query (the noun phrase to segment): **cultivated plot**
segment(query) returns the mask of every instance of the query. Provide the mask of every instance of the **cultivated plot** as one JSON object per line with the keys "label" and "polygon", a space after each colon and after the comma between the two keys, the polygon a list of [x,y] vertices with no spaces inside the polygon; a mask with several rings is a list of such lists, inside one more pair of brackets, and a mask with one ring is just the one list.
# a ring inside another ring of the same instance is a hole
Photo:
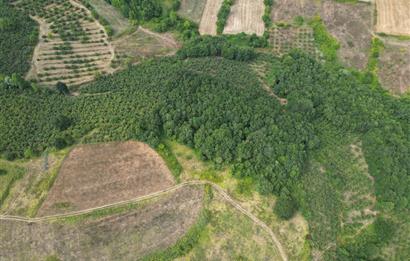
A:
{"label": "cultivated plot", "polygon": [[103,26],[93,19],[90,12],[78,2],[71,0],[46,0],[42,1],[26,0],[16,2],[17,8],[21,9],[39,23],[40,27],[40,37],[39,42],[35,49],[32,62],[32,66],[26,78],[35,80],[44,85],[55,85],[58,81],[63,82],[69,85],[76,85],[93,80],[96,75],[111,71],[110,64],[114,54]]}
{"label": "cultivated plot", "polygon": [[65,213],[70,211],[87,209],[134,198],[162,190],[171,186],[174,184],[173,177],[162,158],[152,149],[147,145],[142,143],[129,141],[131,142],[88,145],[79,146],[73,149],[63,163],[57,178],[45,201],[39,211],[39,216],[61,213]]}
{"label": "cultivated plot", "polygon": [[223,2],[223,0],[207,0],[205,7],[199,27],[199,31],[201,35],[216,35],[217,33],[217,16]]}
{"label": "cultivated plot", "polygon": [[279,22],[289,22],[293,20],[295,16],[300,16],[308,18],[316,15],[320,9],[320,1],[310,0],[275,0],[272,9],[271,18],[274,23]]}
{"label": "cultivated plot", "polygon": [[264,13],[265,6],[263,0],[236,0],[234,5],[231,8],[231,12],[228,18],[227,23],[224,29],[224,34],[235,34],[243,32],[249,34],[256,34],[259,36],[263,35],[265,27],[263,22],[262,17]]}
{"label": "cultivated plot", "polygon": [[377,14],[377,20],[376,31],[388,34],[397,35],[410,35],[410,0],[376,0]]}
{"label": "cultivated plot", "polygon": [[18,221],[10,221],[0,220],[0,260],[46,260],[47,257],[54,256],[62,260],[135,260],[153,252],[164,249],[175,244],[179,238],[186,234],[190,227],[195,224],[203,205],[204,193],[203,188],[190,186],[178,190],[154,199],[138,203],[115,207],[103,210],[99,210],[86,214],[36,223],[29,223]]}

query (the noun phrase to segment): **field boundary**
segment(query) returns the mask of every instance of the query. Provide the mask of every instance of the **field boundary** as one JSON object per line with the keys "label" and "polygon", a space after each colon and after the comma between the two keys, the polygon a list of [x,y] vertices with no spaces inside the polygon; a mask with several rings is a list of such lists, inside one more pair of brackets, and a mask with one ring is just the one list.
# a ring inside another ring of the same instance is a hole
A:
{"label": "field boundary", "polygon": [[82,215],[90,213],[96,210],[98,210],[125,205],[131,203],[135,203],[157,197],[166,194],[170,192],[175,191],[187,186],[200,185],[210,185],[221,195],[224,200],[230,204],[239,211],[250,219],[268,233],[276,246],[283,261],[287,261],[288,259],[286,254],[282,245],[274,233],[267,224],[262,221],[250,212],[245,209],[225,191],[219,186],[217,184],[207,181],[194,180],[181,183],[171,187],[146,195],[132,199],[118,202],[101,206],[73,212],[62,214],[53,215],[41,217],[31,218],[16,216],[4,215],[0,215],[0,220],[16,221],[21,222],[31,223],[35,223],[51,221],[61,218],[73,217]]}

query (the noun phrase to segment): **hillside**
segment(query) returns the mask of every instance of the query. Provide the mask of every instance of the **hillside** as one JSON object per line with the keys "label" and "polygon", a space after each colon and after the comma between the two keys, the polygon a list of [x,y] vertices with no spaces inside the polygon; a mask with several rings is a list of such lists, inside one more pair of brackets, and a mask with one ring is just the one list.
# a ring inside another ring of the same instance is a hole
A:
{"label": "hillside", "polygon": [[30,0],[12,1],[0,0],[0,18],[1,44],[7,49],[0,53],[0,251],[0,260],[284,260],[406,260],[410,258],[410,109],[407,50],[410,46],[405,24],[410,17],[399,9],[408,8],[405,2],[336,0],[284,0],[251,2],[246,0],[200,1],[180,0]]}

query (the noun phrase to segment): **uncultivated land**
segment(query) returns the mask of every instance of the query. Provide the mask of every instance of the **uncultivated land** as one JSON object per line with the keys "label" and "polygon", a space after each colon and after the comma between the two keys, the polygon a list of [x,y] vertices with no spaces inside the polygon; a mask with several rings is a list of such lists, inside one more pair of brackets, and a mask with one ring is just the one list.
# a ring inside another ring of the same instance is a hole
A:
{"label": "uncultivated land", "polygon": [[84,145],[74,148],[70,153],[63,163],[57,178],[45,201],[39,211],[39,216],[49,215],[90,208],[117,202],[141,196],[167,188],[174,184],[173,178],[164,161],[156,152],[147,145],[142,143],[129,141],[124,143],[112,143],[106,144]]}
{"label": "uncultivated land", "polygon": [[404,94],[410,90],[410,41],[397,41],[391,40],[389,41],[385,41],[384,45],[385,47],[381,53],[379,58],[378,73],[381,82],[383,86],[390,90],[393,94]]}
{"label": "uncultivated land", "polygon": [[116,8],[109,4],[104,0],[89,0],[90,3],[95,9],[99,15],[106,19],[112,28],[114,32],[114,36],[118,35],[122,33],[127,30],[130,26],[129,20],[125,18]]}
{"label": "uncultivated land", "polygon": [[264,13],[265,6],[263,0],[236,0],[234,5],[231,8],[231,12],[228,18],[227,24],[224,29],[224,34],[235,34],[243,32],[249,34],[256,34],[259,36],[263,35],[265,28],[264,23],[262,17]]}
{"label": "uncultivated land", "polygon": [[164,249],[175,244],[178,239],[182,237],[195,222],[202,209],[203,197],[203,188],[189,186],[159,198],[128,207],[125,211],[118,210],[114,213],[106,214],[97,212],[84,218],[80,217],[59,219],[53,222],[28,223],[19,221],[10,221],[0,220],[0,260],[43,260],[47,257],[54,256],[62,260],[135,260],[155,251]]}
{"label": "uncultivated land", "polygon": [[203,35],[216,35],[217,31],[217,25],[216,27],[218,13],[222,5],[223,1],[224,0],[207,0],[205,7],[200,24],[199,29],[200,34]]}
{"label": "uncultivated land", "polygon": [[397,35],[410,35],[410,0],[376,0],[377,14],[377,20],[376,31],[388,34]]}
{"label": "uncultivated land", "polygon": [[128,35],[125,35],[112,42],[115,50],[115,59],[113,62],[114,67],[137,63],[146,58],[171,55],[175,54],[179,47],[178,43],[170,33],[155,33],[141,27],[139,27],[136,31]]}
{"label": "uncultivated land", "polygon": [[197,23],[200,23],[207,1],[205,0],[182,0],[181,3],[180,10],[179,8],[178,14],[185,18],[186,18],[193,21]]}

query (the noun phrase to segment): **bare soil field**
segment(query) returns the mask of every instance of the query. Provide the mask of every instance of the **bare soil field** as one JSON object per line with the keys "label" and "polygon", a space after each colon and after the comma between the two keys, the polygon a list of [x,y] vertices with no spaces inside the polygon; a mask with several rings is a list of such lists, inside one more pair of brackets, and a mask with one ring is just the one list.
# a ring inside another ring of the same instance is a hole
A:
{"label": "bare soil field", "polygon": [[43,260],[47,257],[54,256],[62,260],[136,260],[157,250],[164,249],[172,245],[187,232],[190,227],[195,223],[203,205],[203,188],[189,186],[156,199],[141,203],[125,211],[107,214],[96,213],[86,218],[69,219],[63,219],[52,222],[34,223],[28,223],[17,221],[0,221],[0,260]]}
{"label": "bare soil field", "polygon": [[368,55],[371,47],[372,33],[372,5],[365,3],[347,4],[337,3],[333,1],[327,1],[322,4],[321,16],[325,25],[329,31],[338,41],[340,43],[339,56],[342,61],[345,65],[362,69],[366,67],[368,60]]}
{"label": "bare soil field", "polygon": [[377,18],[376,31],[388,34],[397,35],[410,35],[410,0],[376,0],[377,14]]}
{"label": "bare soil field", "polygon": [[179,44],[170,33],[165,33],[161,34],[152,32],[144,28],[140,27],[136,31],[130,34],[113,41],[112,44],[115,50],[115,59],[112,66],[117,67],[123,65],[138,63],[145,58],[172,55],[177,51],[180,46]]}
{"label": "bare soil field", "polygon": [[200,23],[199,27],[199,31],[201,35],[216,35],[217,33],[217,25],[216,27],[217,17],[218,13],[222,5],[223,1],[224,0],[207,0]]}
{"label": "bare soil field", "polygon": [[385,41],[384,45],[385,47],[381,53],[379,58],[378,73],[382,85],[392,92],[394,94],[403,94],[410,90],[410,41],[405,41],[395,42],[391,41]]}
{"label": "bare soil field", "polygon": [[39,211],[39,216],[49,215],[90,208],[126,200],[138,197],[170,187],[174,184],[173,177],[162,158],[152,149],[147,145],[142,143],[129,141],[130,142],[87,145],[82,145],[73,149],[64,161],[59,172],[58,176],[45,201]]}
{"label": "bare soil field", "polygon": [[199,24],[201,20],[205,7],[207,0],[182,0],[181,3],[180,10],[179,8],[178,14],[185,18],[186,18]]}
{"label": "bare soil field", "polygon": [[123,16],[116,8],[109,4],[104,0],[89,0],[90,3],[95,9],[99,15],[106,19],[112,28],[114,32],[114,36],[118,35],[127,30],[130,26],[128,19]]}
{"label": "bare soil field", "polygon": [[263,0],[236,0],[234,4],[231,8],[231,12],[228,18],[227,23],[224,29],[224,34],[235,34],[243,32],[249,34],[256,34],[259,36],[263,35],[265,28],[264,23],[262,19],[264,12],[265,6]]}
{"label": "bare soil field", "polygon": [[112,48],[107,35],[102,25],[92,18],[90,11],[75,0],[66,0],[48,1],[37,2],[33,0],[24,0],[16,2],[16,7],[23,10],[39,23],[40,29],[40,38],[34,52],[31,69],[26,77],[48,86],[53,86],[59,81],[70,85],[76,85],[93,80],[95,76],[102,73],[106,73],[111,71],[110,63],[114,56],[113,48]]}
{"label": "bare soil field", "polygon": [[345,3],[339,3],[327,0],[323,1],[309,0],[277,0],[273,6],[271,19],[275,23],[283,22],[288,23],[292,23],[295,17],[301,16],[308,20],[316,15],[320,15],[324,23],[331,35],[337,39],[340,44],[339,55],[340,59],[346,66],[355,67],[359,69],[364,69],[367,65],[371,44],[373,25],[372,5],[368,3],[357,3],[353,4]]}
{"label": "bare soil field", "polygon": [[312,17],[316,15],[320,9],[321,4],[320,1],[310,0],[275,0],[272,9],[271,17],[273,22],[290,22],[297,16],[308,17],[306,18]]}

